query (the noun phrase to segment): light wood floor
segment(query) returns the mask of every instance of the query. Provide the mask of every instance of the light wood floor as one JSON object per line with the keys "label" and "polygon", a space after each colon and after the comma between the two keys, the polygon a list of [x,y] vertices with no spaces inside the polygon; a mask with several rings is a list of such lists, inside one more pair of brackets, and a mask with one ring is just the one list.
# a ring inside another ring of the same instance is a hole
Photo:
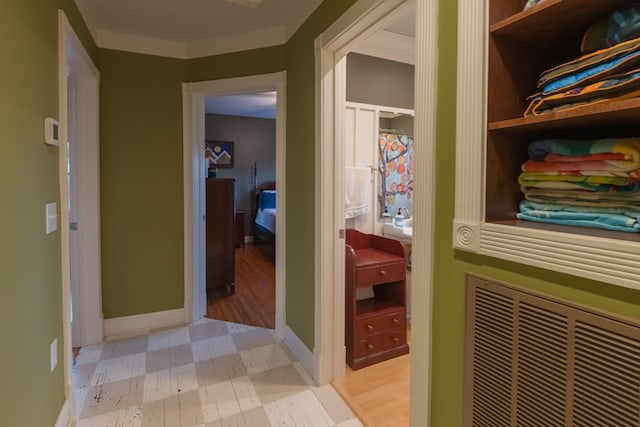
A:
{"label": "light wood floor", "polygon": [[[353,372],[347,365],[345,377],[335,381],[332,385],[347,403],[366,427],[409,427],[409,385],[410,355],[403,355]],[[243,248],[236,249],[236,293],[232,296],[222,296],[208,297],[207,316],[211,318],[275,329],[275,273],[273,245],[269,244],[256,245],[248,244]]]}
{"label": "light wood floor", "polygon": [[366,427],[408,427],[410,423],[409,403],[410,383],[410,355],[406,354],[389,360],[354,371],[347,366],[345,376],[333,382],[334,387]]}

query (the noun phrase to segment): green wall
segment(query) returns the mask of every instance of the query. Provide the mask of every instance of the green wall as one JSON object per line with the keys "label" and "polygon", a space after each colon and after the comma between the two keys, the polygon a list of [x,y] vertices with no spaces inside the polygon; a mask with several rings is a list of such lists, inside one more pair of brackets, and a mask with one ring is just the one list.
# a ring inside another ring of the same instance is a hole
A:
{"label": "green wall", "polygon": [[100,155],[103,312],[106,318],[111,318],[181,308],[184,300],[183,237],[182,116],[182,83],[186,78],[185,60],[99,49],[99,63],[101,83],[100,100]]}
{"label": "green wall", "polygon": [[464,272],[472,272],[504,282],[520,285],[524,288],[545,293],[636,319],[640,319],[640,292],[509,262],[453,250],[451,229],[454,213],[455,148],[456,38],[457,2],[439,0],[439,45],[436,156],[436,217],[434,257],[433,357],[432,426],[462,426],[464,335],[464,305],[465,301]]}
{"label": "green wall", "polygon": [[310,350],[314,349],[314,240],[314,223],[316,210],[314,190],[315,186],[315,66],[314,43],[315,38],[324,31],[353,4],[354,0],[325,0],[288,42],[286,47],[287,89],[287,138],[286,161],[287,186],[286,263],[286,323],[306,345]]}
{"label": "green wall", "polygon": [[[0,139],[0,196],[2,201],[0,209],[0,341],[3,346],[0,371],[4,386],[0,389],[0,426],[52,426],[64,403],[61,260],[59,231],[46,235],[45,230],[45,203],[56,202],[60,211],[59,178],[58,174],[59,148],[44,145],[44,117],[58,117],[58,8],[63,8],[91,55],[96,50],[72,1],[33,0],[21,2],[2,0],[0,4],[0,50],[3,56],[0,74],[0,127],[4,130]],[[49,346],[54,339],[58,340],[58,365],[52,373],[49,368]]]}
{"label": "green wall", "polygon": [[99,49],[99,65],[101,76],[100,119],[102,271],[103,311],[106,319],[182,308],[184,303],[184,252],[182,83],[276,72],[284,70],[284,46],[278,46],[189,60],[183,60],[103,49]]}

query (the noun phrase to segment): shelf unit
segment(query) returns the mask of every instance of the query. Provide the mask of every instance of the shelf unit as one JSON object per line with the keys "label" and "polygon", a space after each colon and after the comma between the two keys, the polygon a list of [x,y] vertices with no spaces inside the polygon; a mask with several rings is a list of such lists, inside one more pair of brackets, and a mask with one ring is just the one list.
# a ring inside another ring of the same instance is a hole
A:
{"label": "shelf unit", "polygon": [[[345,265],[345,331],[346,361],[352,369],[356,370],[409,352],[406,330],[406,272],[407,266],[405,249],[401,242],[385,237],[363,233],[353,229],[346,229]],[[366,288],[368,292],[357,292]]]}
{"label": "shelf unit", "polygon": [[559,64],[581,56],[580,43],[583,35],[590,25],[609,16],[612,11],[631,4],[632,0],[547,0],[527,10],[522,10],[527,0],[459,0],[458,57],[456,192],[456,209],[453,230],[453,244],[455,248],[488,255],[633,288],[639,289],[640,235],[579,227],[561,226],[517,220],[518,206],[523,197],[517,179],[522,164],[527,158],[527,145],[538,138],[595,138],[640,136],[640,99],[607,102],[533,117],[524,117],[528,97],[537,91],[536,83],[541,72]]}

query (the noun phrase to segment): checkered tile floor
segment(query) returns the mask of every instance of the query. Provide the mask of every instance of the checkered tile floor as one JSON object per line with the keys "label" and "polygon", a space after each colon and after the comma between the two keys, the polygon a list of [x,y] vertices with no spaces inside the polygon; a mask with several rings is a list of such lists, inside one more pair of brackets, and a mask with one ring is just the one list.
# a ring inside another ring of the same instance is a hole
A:
{"label": "checkered tile floor", "polygon": [[72,426],[81,427],[140,427],[154,426],[177,427],[263,427],[277,426],[314,427],[318,426],[357,427],[363,426],[331,386],[317,387],[284,344],[276,342],[271,330],[208,319],[204,319],[195,325],[153,333],[144,336],[82,348],[74,364],[75,402],[78,419]]}

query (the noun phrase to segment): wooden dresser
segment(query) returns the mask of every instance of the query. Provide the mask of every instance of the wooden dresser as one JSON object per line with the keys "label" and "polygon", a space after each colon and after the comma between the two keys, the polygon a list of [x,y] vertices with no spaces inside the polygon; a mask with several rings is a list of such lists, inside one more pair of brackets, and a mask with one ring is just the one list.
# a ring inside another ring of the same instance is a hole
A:
{"label": "wooden dresser", "polygon": [[365,234],[349,228],[346,232],[345,269],[345,338],[347,363],[354,370],[410,352],[406,331],[406,271],[407,265],[405,249],[402,243],[396,240],[380,236]]}
{"label": "wooden dresser", "polygon": [[235,179],[210,178],[206,180],[206,286],[208,294],[223,294],[230,295],[235,293],[235,246],[236,240],[234,232],[235,218],[235,207],[234,196]]}

